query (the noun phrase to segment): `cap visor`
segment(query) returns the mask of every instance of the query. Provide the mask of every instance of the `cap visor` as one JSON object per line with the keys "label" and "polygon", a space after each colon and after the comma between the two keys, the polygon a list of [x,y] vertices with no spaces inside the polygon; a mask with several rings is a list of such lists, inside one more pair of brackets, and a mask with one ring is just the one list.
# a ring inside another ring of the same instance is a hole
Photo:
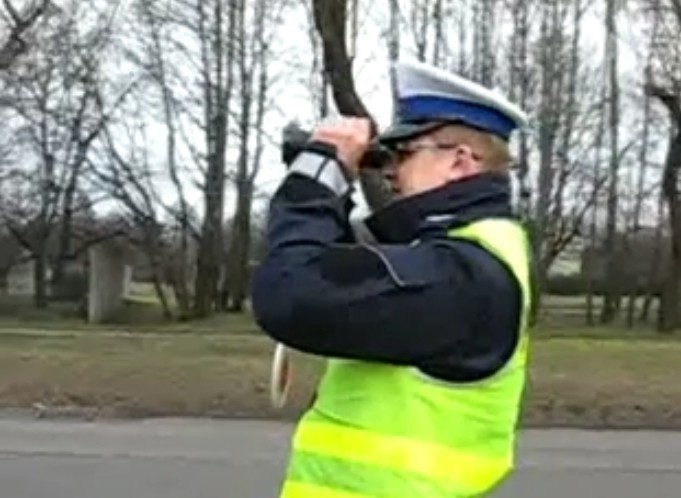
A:
{"label": "cap visor", "polygon": [[446,123],[436,122],[428,122],[426,123],[404,123],[396,124],[390,127],[378,136],[378,142],[385,145],[398,142],[409,140],[432,131],[443,126]]}

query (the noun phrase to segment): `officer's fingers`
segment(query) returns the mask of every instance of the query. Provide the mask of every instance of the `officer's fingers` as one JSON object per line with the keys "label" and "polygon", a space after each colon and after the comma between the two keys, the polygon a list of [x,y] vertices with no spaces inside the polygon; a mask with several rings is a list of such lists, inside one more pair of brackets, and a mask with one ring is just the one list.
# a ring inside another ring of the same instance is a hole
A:
{"label": "officer's fingers", "polygon": [[316,128],[312,136],[312,140],[331,140],[336,141],[341,135],[338,125],[322,125]]}
{"label": "officer's fingers", "polygon": [[335,130],[340,132],[355,133],[360,130],[368,132],[370,131],[370,122],[367,118],[347,117],[343,117],[323,122],[316,128],[319,130]]}
{"label": "officer's fingers", "polygon": [[360,143],[369,143],[371,136],[371,128],[370,121],[365,118],[354,118],[349,125],[352,131],[353,138]]}
{"label": "officer's fingers", "polygon": [[350,166],[354,166],[358,162],[368,146],[370,138],[370,125],[368,120],[361,118],[344,118],[339,121],[332,123],[325,123],[317,128],[313,136],[313,140],[328,143],[336,147],[337,153],[340,159]]}
{"label": "officer's fingers", "polygon": [[337,131],[348,138],[354,140],[358,137],[362,135],[362,127],[361,120],[357,118],[345,118],[342,122],[338,123]]}
{"label": "officer's fingers", "polygon": [[361,136],[361,126],[358,119],[354,118],[346,118],[338,124],[338,126],[335,131],[337,131],[339,135],[344,137],[349,141],[354,142],[358,140]]}
{"label": "officer's fingers", "polygon": [[330,126],[319,127],[313,135],[313,139],[318,140],[328,141],[338,145],[342,144],[346,144],[349,146],[360,146],[364,141],[364,137],[362,132],[358,130],[356,125],[351,123],[343,123]]}
{"label": "officer's fingers", "polygon": [[347,118],[337,119],[326,121],[318,125],[315,131],[320,133],[327,134],[344,135],[349,133],[353,125],[351,119]]}
{"label": "officer's fingers", "polygon": [[313,136],[313,141],[317,141],[326,143],[334,146],[338,149],[344,149],[348,147],[349,139],[349,134],[345,132],[334,129],[329,129],[327,130],[322,130],[318,133]]}
{"label": "officer's fingers", "polygon": [[352,121],[352,126],[356,129],[368,133],[370,132],[371,123],[369,119],[367,118],[361,117],[357,117],[359,118],[353,118]]}

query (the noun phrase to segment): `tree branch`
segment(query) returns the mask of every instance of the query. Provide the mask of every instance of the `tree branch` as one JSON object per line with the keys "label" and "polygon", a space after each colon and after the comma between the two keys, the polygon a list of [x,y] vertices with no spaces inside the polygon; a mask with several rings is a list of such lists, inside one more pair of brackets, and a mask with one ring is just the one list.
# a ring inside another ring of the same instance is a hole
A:
{"label": "tree branch", "polygon": [[0,71],[7,70],[18,57],[27,51],[27,46],[21,37],[30,28],[34,25],[47,9],[50,0],[42,0],[37,6],[30,10],[22,16],[17,11],[9,0],[3,0],[3,4],[14,24],[11,28],[7,39],[0,47]]}
{"label": "tree branch", "polygon": [[681,28],[681,0],[670,0],[672,4],[673,9],[679,25]]}
{"label": "tree branch", "polygon": [[18,13],[9,0],[3,0],[3,4],[6,10],[10,16],[15,25],[20,25],[22,21]]}
{"label": "tree branch", "polygon": [[368,111],[359,97],[355,88],[351,65],[346,45],[346,32],[347,4],[346,0],[314,0],[313,11],[315,24],[322,39],[325,65],[325,71],[331,84],[335,101],[339,110],[342,114],[369,118],[375,128],[375,124]]}
{"label": "tree branch", "polygon": [[681,122],[681,98],[667,89],[649,81],[645,86],[645,90],[646,94],[657,99],[665,105],[671,114],[674,121]]}
{"label": "tree branch", "polygon": [[[313,0],[313,15],[316,28],[322,40],[324,63],[324,71],[331,86],[336,105],[341,114],[351,116],[364,117],[370,120],[373,135],[377,134],[377,125],[357,93],[352,72],[352,62],[349,56],[346,45],[347,0]],[[373,210],[379,209],[388,203],[392,197],[391,191],[387,188],[380,174],[363,169],[360,172],[360,180],[367,201]]]}

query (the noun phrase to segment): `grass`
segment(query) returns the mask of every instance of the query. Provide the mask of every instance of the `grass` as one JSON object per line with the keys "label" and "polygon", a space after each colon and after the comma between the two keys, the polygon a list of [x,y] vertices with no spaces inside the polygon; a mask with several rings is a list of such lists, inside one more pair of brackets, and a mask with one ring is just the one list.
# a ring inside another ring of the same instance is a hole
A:
{"label": "grass", "polygon": [[[557,330],[565,329],[569,331],[578,328],[583,328],[586,321],[587,296],[567,296],[545,295],[542,299],[539,317],[542,324],[546,329]],[[649,314],[648,323],[642,323],[638,320],[643,309],[644,299],[639,297],[635,303],[635,331],[640,330],[646,331],[653,328],[658,309],[656,299],[652,304]],[[628,296],[622,299],[620,314],[609,330],[627,330],[625,317],[628,309]],[[603,301],[602,297],[595,296],[593,302],[595,320],[599,319]]]}
{"label": "grass", "polygon": [[149,334],[205,334],[210,335],[227,333],[232,334],[250,334],[257,333],[258,329],[249,316],[241,314],[218,314],[202,320],[182,321],[168,320],[164,319],[159,304],[146,293],[134,294],[124,302],[124,306],[113,320],[106,324],[91,324],[86,322],[83,315],[76,305],[67,303],[52,303],[48,309],[36,310],[28,298],[23,297],[1,296],[0,301],[0,331],[22,331],[41,332],[68,331],[76,333],[97,332],[125,332],[138,335]]}

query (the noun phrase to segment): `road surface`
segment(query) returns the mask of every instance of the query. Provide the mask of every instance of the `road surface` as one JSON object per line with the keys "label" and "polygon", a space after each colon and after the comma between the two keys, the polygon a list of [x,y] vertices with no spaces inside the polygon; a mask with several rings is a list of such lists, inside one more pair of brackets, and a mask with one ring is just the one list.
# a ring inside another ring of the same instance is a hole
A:
{"label": "road surface", "polygon": [[[287,449],[290,426],[278,422],[155,420],[136,422],[85,422],[0,419],[0,498],[274,498]],[[627,433],[550,430],[523,432],[518,472],[496,493],[494,498],[679,498],[681,490],[681,434],[647,432]]]}

